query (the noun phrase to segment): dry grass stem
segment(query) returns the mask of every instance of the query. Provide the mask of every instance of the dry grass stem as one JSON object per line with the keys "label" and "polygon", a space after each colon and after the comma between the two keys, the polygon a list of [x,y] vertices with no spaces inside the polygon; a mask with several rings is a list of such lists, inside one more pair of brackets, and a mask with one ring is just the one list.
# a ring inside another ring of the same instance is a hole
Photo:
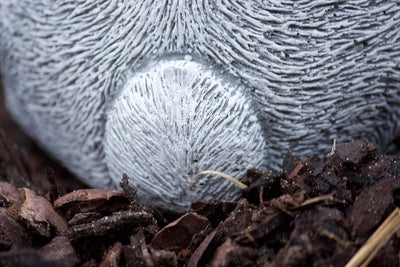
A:
{"label": "dry grass stem", "polygon": [[347,264],[346,267],[367,266],[385,244],[389,241],[391,237],[400,227],[400,209],[396,208],[391,214],[381,225],[358,251],[353,257]]}
{"label": "dry grass stem", "polygon": [[187,188],[187,190],[189,190],[193,183],[199,176],[207,174],[213,174],[218,175],[228,180],[233,183],[240,188],[243,189],[247,188],[247,185],[244,184],[237,180],[231,176],[223,173],[221,172],[209,170],[204,170],[206,171],[202,171],[195,175],[190,182]]}
{"label": "dry grass stem", "polygon": [[329,194],[317,197],[312,198],[304,201],[299,205],[295,207],[291,208],[291,210],[294,210],[321,203],[322,202],[324,202],[329,203],[334,201],[334,193],[331,193]]}

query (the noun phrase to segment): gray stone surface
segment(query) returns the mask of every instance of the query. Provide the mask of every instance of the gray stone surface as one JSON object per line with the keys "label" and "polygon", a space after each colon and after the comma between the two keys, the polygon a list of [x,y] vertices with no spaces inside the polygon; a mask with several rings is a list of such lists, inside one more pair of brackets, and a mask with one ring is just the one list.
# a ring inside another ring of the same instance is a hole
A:
{"label": "gray stone surface", "polygon": [[298,155],[328,152],[335,137],[339,143],[357,138],[368,138],[384,148],[399,129],[400,105],[400,5],[395,1],[119,1],[115,0],[101,1],[1,0],[0,5],[0,69],[3,79],[7,106],[17,121],[50,153],[91,186],[110,187],[117,185],[124,171],[128,174],[145,202],[178,210],[184,210],[190,201],[230,195],[236,191],[233,186],[217,177],[202,178],[191,192],[186,191],[187,183],[196,172],[207,169],[224,172],[239,178],[249,167],[277,168],[282,161],[282,153],[289,150]]}

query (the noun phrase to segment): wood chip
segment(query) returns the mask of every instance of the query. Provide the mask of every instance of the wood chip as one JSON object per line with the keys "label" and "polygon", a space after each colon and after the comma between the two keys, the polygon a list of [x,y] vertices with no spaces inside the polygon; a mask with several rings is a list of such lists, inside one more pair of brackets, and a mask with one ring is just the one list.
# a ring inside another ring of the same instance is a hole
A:
{"label": "wood chip", "polygon": [[54,234],[53,230],[54,228],[56,234],[61,235],[65,235],[67,231],[68,227],[66,222],[53,208],[50,202],[45,199],[44,197],[36,195],[36,193],[31,190],[27,188],[18,189],[22,202],[23,203],[14,206],[17,212],[19,218],[30,228],[35,230],[38,234],[43,236],[49,238]]}
{"label": "wood chip", "polygon": [[[152,241],[152,245],[157,248],[161,248],[167,250],[180,250],[186,248],[189,244],[195,234],[199,232],[210,223],[207,218],[196,213],[192,212],[187,214],[186,214],[173,222],[169,224],[159,231],[154,237]],[[170,239],[172,235],[174,238]]]}

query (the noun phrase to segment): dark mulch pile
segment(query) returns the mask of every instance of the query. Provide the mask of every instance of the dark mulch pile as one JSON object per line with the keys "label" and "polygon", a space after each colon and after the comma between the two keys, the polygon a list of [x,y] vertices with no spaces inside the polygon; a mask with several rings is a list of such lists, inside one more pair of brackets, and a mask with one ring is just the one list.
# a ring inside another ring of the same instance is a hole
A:
{"label": "dark mulch pile", "polygon": [[[242,182],[248,185],[238,202],[213,201],[193,203],[191,212],[174,217],[140,204],[135,191],[129,184],[126,175],[122,178],[120,190],[86,189],[73,178],[67,171],[48,159],[34,146],[13,130],[11,125],[2,117],[2,125],[14,140],[10,139],[4,131],[0,131],[0,266],[11,266],[204,266],[344,266],[382,223],[400,203],[400,155],[386,156],[376,154],[376,145],[367,141],[357,141],[339,146],[335,151],[321,158],[315,157],[297,158],[289,154],[285,155],[283,171],[264,173],[254,169],[248,171]],[[370,266],[399,266],[399,241],[400,233],[398,230],[373,259]],[[22,145],[25,150],[18,149],[14,141]]]}

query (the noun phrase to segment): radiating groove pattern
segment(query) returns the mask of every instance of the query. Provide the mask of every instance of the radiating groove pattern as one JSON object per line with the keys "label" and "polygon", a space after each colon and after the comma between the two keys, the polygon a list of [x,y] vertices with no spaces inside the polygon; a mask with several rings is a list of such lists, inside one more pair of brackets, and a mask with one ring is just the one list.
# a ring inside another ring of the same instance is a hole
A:
{"label": "radiating groove pattern", "polygon": [[[207,70],[213,70],[225,79],[241,85],[258,114],[265,138],[266,167],[277,168],[282,160],[282,151],[290,150],[297,155],[328,151],[334,137],[340,143],[352,138],[367,137],[385,147],[399,128],[400,108],[400,9],[398,1],[372,1],[368,0],[338,1],[324,0],[276,1],[218,0],[134,1],[102,0],[98,1],[46,0],[1,0],[0,5],[0,68],[5,89],[7,105],[15,118],[51,153],[90,185],[109,186],[113,183],[105,160],[104,141],[108,112],[130,78],[160,64],[166,59],[189,54]],[[206,140],[214,136],[211,127],[209,134],[191,129],[197,140]],[[165,130],[155,114],[147,114],[155,118],[146,127],[158,127]],[[167,110],[170,103],[159,103],[157,107]],[[134,105],[126,108],[136,108],[135,112],[145,112]],[[203,125],[213,119],[204,117]],[[181,135],[179,127],[173,130]],[[168,76],[163,83],[168,84]]]}
{"label": "radiating groove pattern", "polygon": [[250,96],[244,96],[244,88],[230,83],[215,75],[215,71],[204,68],[201,64],[182,59],[162,61],[149,70],[138,73],[127,81],[126,85],[108,113],[104,142],[106,158],[112,176],[118,182],[120,173],[128,172],[143,201],[165,208],[172,204],[176,210],[184,210],[191,202],[224,197],[236,191],[234,185],[218,176],[202,177],[201,182],[202,186],[195,185],[190,191],[186,190],[191,178],[202,170],[213,169],[216,165],[221,172],[230,173],[236,177],[240,177],[248,166],[265,166],[265,143],[256,113],[251,105]]}

